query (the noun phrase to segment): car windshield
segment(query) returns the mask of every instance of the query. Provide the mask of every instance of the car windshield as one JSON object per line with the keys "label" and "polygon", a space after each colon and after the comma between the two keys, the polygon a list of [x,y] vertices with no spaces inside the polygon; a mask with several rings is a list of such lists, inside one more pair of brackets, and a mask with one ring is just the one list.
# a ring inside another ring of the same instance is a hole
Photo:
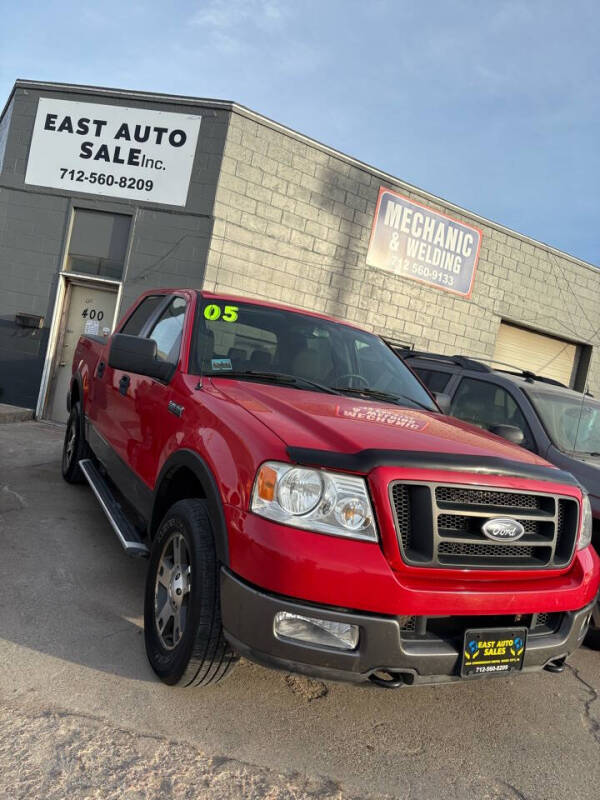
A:
{"label": "car windshield", "polygon": [[434,411],[438,410],[428,393],[410,371],[378,337],[347,325],[287,310],[212,298],[200,298],[191,362],[201,374],[283,384],[297,388],[368,397]]}
{"label": "car windshield", "polygon": [[528,390],[527,394],[531,399],[553,443],[561,450],[567,452],[575,452],[583,454],[600,453],[600,403],[584,395],[535,390]]}

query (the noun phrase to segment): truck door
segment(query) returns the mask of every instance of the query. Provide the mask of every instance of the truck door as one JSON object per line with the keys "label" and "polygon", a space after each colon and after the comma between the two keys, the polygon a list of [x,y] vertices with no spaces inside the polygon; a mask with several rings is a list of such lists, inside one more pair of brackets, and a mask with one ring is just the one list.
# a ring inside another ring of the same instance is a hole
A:
{"label": "truck door", "polygon": [[[99,361],[90,388],[90,401],[86,410],[86,414],[93,427],[106,443],[110,443],[111,447],[116,451],[123,451],[125,445],[122,439],[124,430],[121,420],[122,409],[119,403],[115,406],[112,390],[115,375],[115,371],[108,365],[108,349],[104,358]],[[160,308],[167,302],[166,296],[162,294],[148,296],[142,299],[120,328],[119,332],[135,336],[142,335],[148,330],[160,312]]]}
{"label": "truck door", "polygon": [[[104,429],[109,433],[105,437],[114,452],[147,487],[152,488],[158,459],[164,443],[180,423],[179,418],[168,410],[173,394],[172,386],[147,376],[112,369],[106,386],[107,396],[106,408],[107,424]],[[179,366],[185,317],[188,303],[184,296],[171,294],[143,328],[141,334],[157,342],[157,359],[170,363],[175,367]],[[129,333],[125,325],[122,332]]]}

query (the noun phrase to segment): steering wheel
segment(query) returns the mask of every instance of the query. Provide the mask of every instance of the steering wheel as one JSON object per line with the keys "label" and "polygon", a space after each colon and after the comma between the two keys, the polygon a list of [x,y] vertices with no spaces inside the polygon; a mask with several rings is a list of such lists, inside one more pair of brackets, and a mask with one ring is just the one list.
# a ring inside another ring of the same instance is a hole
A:
{"label": "steering wheel", "polygon": [[364,388],[369,388],[369,381],[363,376],[359,374],[353,373],[346,373],[341,375],[337,377],[335,388],[346,388],[338,385],[339,383],[345,379],[349,379],[350,381],[347,388],[362,388],[352,386],[352,379],[356,379],[362,382]]}

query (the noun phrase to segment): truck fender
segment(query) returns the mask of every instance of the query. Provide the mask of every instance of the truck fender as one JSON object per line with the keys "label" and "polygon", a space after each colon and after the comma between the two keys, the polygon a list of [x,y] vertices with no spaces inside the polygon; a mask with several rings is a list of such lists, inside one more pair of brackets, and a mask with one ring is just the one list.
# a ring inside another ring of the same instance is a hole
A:
{"label": "truck fender", "polygon": [[74,394],[78,394],[78,399],[81,404],[82,412],[84,407],[84,391],[81,373],[78,370],[72,377],[71,379],[69,392],[67,398],[67,411],[70,413],[72,406],[72,399]]}
{"label": "truck fender", "polygon": [[184,467],[191,471],[201,485],[208,507],[214,536],[217,555],[222,564],[229,565],[229,553],[227,529],[223,505],[216,480],[211,470],[202,457],[193,450],[183,449],[172,454],[162,467],[155,485],[150,528],[150,536],[154,537],[166,509],[164,498],[169,494],[170,482],[179,468]]}

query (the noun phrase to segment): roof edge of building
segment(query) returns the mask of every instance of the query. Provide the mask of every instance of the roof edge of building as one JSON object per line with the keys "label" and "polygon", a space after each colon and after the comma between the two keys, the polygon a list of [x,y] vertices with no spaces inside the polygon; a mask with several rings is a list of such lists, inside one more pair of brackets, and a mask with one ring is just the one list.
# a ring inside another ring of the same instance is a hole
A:
{"label": "roof edge of building", "polygon": [[452,202],[390,174],[307,135],[274,120],[235,101],[135,90],[129,90],[89,85],[21,79],[17,79],[7,101],[0,114],[0,122],[4,115],[17,88],[63,91],[69,91],[86,95],[97,94],[114,97],[150,100],[216,108],[233,112],[265,125],[286,135],[317,148],[355,167],[374,175],[398,188],[418,194],[422,198],[432,201],[483,224],[537,247],[541,247],[554,255],[568,260],[578,265],[598,273],[600,267],[550,245],[462,207]]}

